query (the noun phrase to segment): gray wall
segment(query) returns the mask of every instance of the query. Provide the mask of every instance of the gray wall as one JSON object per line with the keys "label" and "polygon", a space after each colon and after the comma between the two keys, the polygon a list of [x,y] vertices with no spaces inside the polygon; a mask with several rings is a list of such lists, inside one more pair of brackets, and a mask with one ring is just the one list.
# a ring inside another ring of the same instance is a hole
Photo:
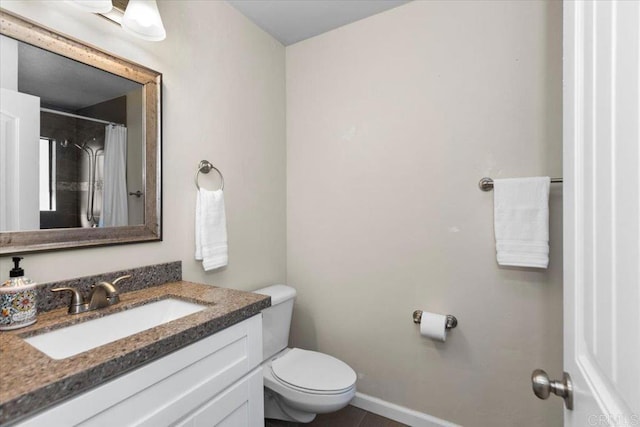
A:
{"label": "gray wall", "polygon": [[[549,270],[502,268],[496,265],[493,232],[493,194],[478,191],[480,177],[561,176],[562,2],[524,1],[416,1],[287,48],[287,92],[288,282],[299,290],[293,325],[293,344],[333,354],[349,363],[358,373],[358,391],[469,427],[562,426],[562,402],[559,398],[543,402],[533,396],[529,378],[532,370],[541,366],[554,377],[562,376],[562,189],[554,185],[551,195],[551,256]],[[415,308],[456,315],[460,323],[443,345],[421,337],[410,316]]]}

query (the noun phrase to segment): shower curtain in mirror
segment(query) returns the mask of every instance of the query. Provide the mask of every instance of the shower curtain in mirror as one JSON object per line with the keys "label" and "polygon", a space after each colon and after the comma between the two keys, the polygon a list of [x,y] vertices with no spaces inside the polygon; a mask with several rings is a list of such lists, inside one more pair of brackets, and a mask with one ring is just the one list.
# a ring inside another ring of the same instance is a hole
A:
{"label": "shower curtain in mirror", "polygon": [[103,201],[103,210],[100,219],[100,226],[107,227],[128,225],[127,189],[126,184],[127,127],[116,125],[107,125],[105,131],[104,168]]}

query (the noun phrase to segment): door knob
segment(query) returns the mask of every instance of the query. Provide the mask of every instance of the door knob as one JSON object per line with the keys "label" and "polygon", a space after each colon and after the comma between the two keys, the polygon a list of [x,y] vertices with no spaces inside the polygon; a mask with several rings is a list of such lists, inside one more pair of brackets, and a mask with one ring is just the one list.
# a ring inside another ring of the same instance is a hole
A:
{"label": "door knob", "polygon": [[573,410],[573,387],[570,375],[564,371],[562,381],[549,380],[547,373],[541,369],[537,369],[533,371],[531,378],[534,394],[541,399],[547,399],[551,393],[564,398],[565,406],[568,410]]}

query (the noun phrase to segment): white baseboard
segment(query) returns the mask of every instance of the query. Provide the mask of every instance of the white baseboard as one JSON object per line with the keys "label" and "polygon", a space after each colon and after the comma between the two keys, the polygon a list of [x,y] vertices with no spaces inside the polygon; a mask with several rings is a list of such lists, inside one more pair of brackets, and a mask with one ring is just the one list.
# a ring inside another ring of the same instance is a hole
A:
{"label": "white baseboard", "polygon": [[350,403],[351,405],[404,424],[414,427],[461,427],[456,424],[398,405],[356,391],[354,399]]}

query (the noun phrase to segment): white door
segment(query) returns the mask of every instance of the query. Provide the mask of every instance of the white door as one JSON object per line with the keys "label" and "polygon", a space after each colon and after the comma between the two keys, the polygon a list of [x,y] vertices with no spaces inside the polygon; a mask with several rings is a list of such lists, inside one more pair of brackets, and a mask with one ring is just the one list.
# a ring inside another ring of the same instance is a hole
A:
{"label": "white door", "polygon": [[640,426],[640,0],[577,1],[564,2],[564,305],[564,369],[571,376],[573,384],[573,410],[565,410],[565,427],[602,426]]}
{"label": "white door", "polygon": [[0,231],[36,230],[40,228],[39,207],[39,168],[40,98],[3,88],[0,91]]}

